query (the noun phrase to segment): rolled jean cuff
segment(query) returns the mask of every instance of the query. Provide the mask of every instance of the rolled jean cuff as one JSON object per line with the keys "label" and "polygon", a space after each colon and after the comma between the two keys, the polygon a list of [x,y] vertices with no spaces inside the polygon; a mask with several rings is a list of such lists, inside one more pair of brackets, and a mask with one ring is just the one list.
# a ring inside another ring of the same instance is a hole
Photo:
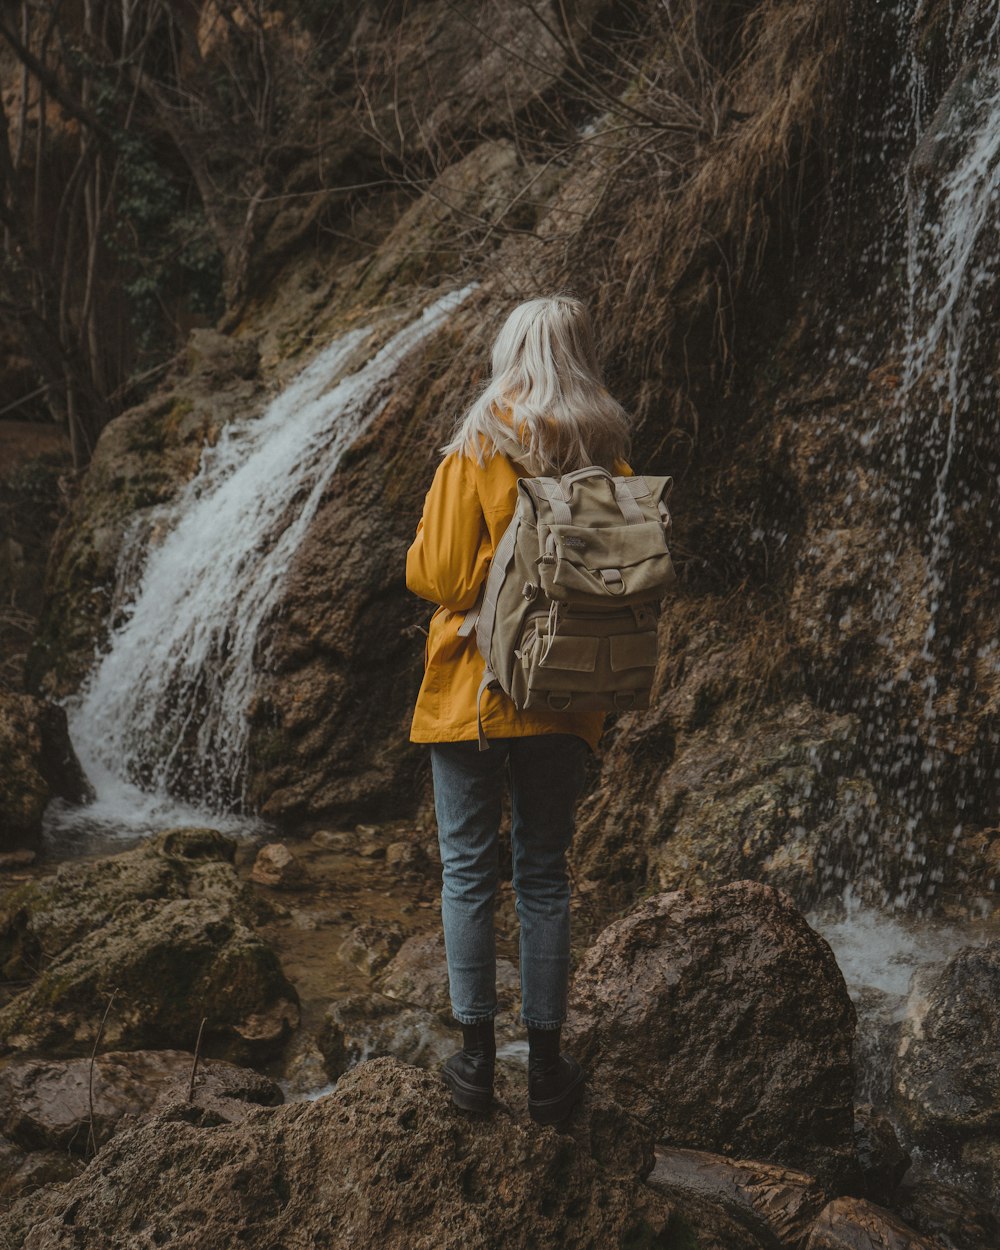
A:
{"label": "rolled jean cuff", "polygon": [[523,1024],[528,1028],[543,1030],[556,1030],[560,1028],[564,1022],[565,1018],[557,1021],[537,1021],[526,1017],[522,1015],[521,1019]]}
{"label": "rolled jean cuff", "polygon": [[488,1022],[494,1019],[497,1014],[497,1008],[487,1014],[480,1014],[474,1016],[457,1012],[453,1008],[452,1015],[455,1020],[464,1025],[473,1025]]}

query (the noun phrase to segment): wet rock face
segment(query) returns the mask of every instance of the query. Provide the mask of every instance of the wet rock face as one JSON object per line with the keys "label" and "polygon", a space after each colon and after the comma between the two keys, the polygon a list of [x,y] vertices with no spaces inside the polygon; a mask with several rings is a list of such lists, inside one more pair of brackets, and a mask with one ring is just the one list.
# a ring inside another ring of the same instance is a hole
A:
{"label": "wet rock face", "polygon": [[58,796],[74,803],[93,798],[93,791],[82,770],[69,739],[65,710],[47,700],[0,689],[0,851],[13,849],[40,836],[42,815],[50,799]]}
{"label": "wet rock face", "polygon": [[911,1156],[901,1147],[889,1117],[877,1111],[869,1104],[855,1106],[855,1143],[859,1167],[863,1177],[863,1196],[884,1205],[890,1203],[896,1188],[911,1164]]}
{"label": "wet rock face", "polygon": [[917,984],[908,1006],[893,1067],[893,1097],[896,1111],[916,1140],[955,1162],[975,1178],[981,1194],[1000,1206],[1000,1033],[1000,941],[994,940],[984,946],[963,948],[934,975]]}
{"label": "wet rock face", "polygon": [[945,1182],[925,1168],[910,1171],[894,1196],[892,1206],[899,1215],[925,1236],[939,1239],[945,1246],[959,1250],[975,1250],[1000,1245],[1000,1213],[990,1211],[986,1202],[974,1198],[967,1192]]}
{"label": "wet rock face", "polygon": [[942,1250],[941,1243],[922,1236],[902,1222],[888,1210],[861,1199],[846,1197],[832,1201],[818,1217],[804,1245],[804,1250]]}
{"label": "wet rock face", "polygon": [[654,897],[605,930],[582,959],[573,982],[569,1028],[578,1057],[589,1066],[592,1081],[639,1115],[662,1142],[799,1166],[827,1181],[839,1182],[853,1169],[852,1110],[854,1009],[831,951],[780,890],[741,881],[696,898],[683,891]]}
{"label": "wet rock face", "polygon": [[118,561],[131,526],[142,521],[151,508],[172,498],[197,471],[205,445],[214,445],[225,423],[259,407],[260,382],[256,375],[256,351],[251,343],[231,341],[213,331],[197,330],[153,397],[118,416],[104,427],[87,468],[52,540],[45,582],[45,601],[39,629],[25,662],[28,688],[59,698],[78,689],[110,627]]}
{"label": "wet rock face", "polygon": [[[272,671],[261,675],[249,749],[249,794],[264,816],[286,827],[301,819],[379,818],[411,811],[419,774],[427,769],[426,749],[409,744],[407,729],[423,662],[423,639],[412,626],[427,619],[432,608],[401,589],[403,568],[422,499],[433,473],[434,461],[417,443],[429,394],[428,381],[440,367],[434,356],[457,333],[451,324],[421,357],[421,377],[394,379],[392,395],[369,434],[347,452],[289,570],[286,585],[287,612],[262,626],[259,645],[272,655]],[[464,307],[453,320],[468,316]]]}
{"label": "wet rock face", "polygon": [[[83,1244],[100,1244],[110,1250],[133,1250],[139,1244],[169,1244],[178,1249],[238,1245],[265,1250],[280,1244],[450,1250],[536,1245],[595,1247],[654,1244],[667,1233],[672,1205],[634,1178],[606,1170],[574,1139],[529,1127],[501,1111],[476,1119],[455,1110],[441,1079],[386,1058],[365,1063],[343,1078],[334,1093],[313,1101],[251,1112],[241,1124],[202,1128],[166,1115],[118,1133],[71,1186],[21,1199],[6,1219],[11,1250],[63,1250]],[[72,1224],[63,1218],[71,1206]]]}
{"label": "wet rock face", "polygon": [[[91,1069],[91,1059],[58,1060],[14,1059],[0,1073],[0,1131],[25,1150],[67,1150],[87,1154],[93,1095],[93,1137],[98,1147],[109,1138],[125,1115],[137,1116],[176,1100],[187,1102],[194,1056],[191,1052],[175,1050],[154,1051],[115,1051],[98,1054]],[[282,1101],[281,1089],[272,1081],[251,1070],[210,1059],[199,1061],[190,1109],[206,1113],[210,1106],[218,1123],[242,1120],[251,1105],[276,1105]]]}
{"label": "wet rock face", "polygon": [[712,1212],[716,1226],[713,1230],[722,1242],[735,1235],[744,1239],[746,1245],[799,1245],[827,1201],[827,1194],[812,1176],[796,1170],[750,1160],[734,1160],[706,1152],[657,1146],[654,1167],[647,1180],[648,1184],[683,1207],[697,1201],[705,1213]]}

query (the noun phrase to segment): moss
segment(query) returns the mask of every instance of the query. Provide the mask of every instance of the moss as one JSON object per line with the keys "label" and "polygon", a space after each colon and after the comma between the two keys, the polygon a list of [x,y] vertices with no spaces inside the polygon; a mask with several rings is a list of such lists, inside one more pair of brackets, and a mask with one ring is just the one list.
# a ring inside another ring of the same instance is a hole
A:
{"label": "moss", "polygon": [[145,414],[130,423],[126,436],[126,446],[128,450],[142,454],[148,453],[161,454],[165,448],[166,442],[164,428],[164,423],[158,415]]}
{"label": "moss", "polygon": [[189,440],[194,434],[200,443],[206,441],[210,424],[207,414],[203,415],[200,422],[191,417],[197,411],[194,401],[186,396],[177,396],[163,419],[163,428],[166,441],[170,446],[176,446]]}

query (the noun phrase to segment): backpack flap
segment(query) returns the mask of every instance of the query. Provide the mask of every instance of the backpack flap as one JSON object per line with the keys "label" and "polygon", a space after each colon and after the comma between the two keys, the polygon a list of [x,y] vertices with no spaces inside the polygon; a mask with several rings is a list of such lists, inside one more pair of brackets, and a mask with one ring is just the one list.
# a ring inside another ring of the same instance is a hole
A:
{"label": "backpack flap", "polygon": [[672,583],[674,574],[661,523],[650,519],[635,525],[592,527],[574,525],[554,525],[549,528],[544,554],[538,565],[539,584],[551,599],[583,606],[589,602],[606,603],[611,597],[626,603],[661,599]]}
{"label": "backpack flap", "polygon": [[613,599],[626,603],[660,600],[677,580],[666,541],[670,519],[665,500],[672,486],[671,477],[615,477],[603,469],[591,468],[556,479],[534,479],[518,484],[534,503],[537,519],[537,535],[539,546],[538,583],[549,598],[566,603],[601,606]]}

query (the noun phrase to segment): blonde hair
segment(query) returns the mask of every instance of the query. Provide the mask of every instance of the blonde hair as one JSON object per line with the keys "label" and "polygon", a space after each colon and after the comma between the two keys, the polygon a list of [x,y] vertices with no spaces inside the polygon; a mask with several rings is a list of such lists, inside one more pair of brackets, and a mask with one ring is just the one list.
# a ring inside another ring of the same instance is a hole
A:
{"label": "blonde hair", "polygon": [[525,302],[512,309],[491,349],[492,377],[480,396],[457,425],[452,440],[441,449],[443,453],[458,452],[474,457],[479,464],[498,451],[520,462],[530,476],[557,476],[594,463],[610,469],[629,455],[629,418],[604,386],[595,348],[591,321],[585,304],[571,296],[559,295]]}

